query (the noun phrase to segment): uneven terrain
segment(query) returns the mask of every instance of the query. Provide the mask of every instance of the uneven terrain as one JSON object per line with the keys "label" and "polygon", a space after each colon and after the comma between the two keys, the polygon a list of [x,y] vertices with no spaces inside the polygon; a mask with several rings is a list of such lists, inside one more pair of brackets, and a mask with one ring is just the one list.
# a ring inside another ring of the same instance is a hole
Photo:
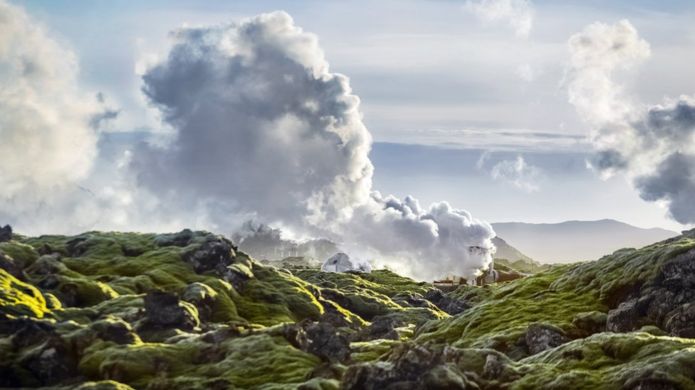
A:
{"label": "uneven terrain", "polygon": [[[313,268],[289,265],[283,269],[261,264],[240,251],[226,238],[210,233],[185,230],[172,235],[90,232],[75,236],[27,237],[2,231],[0,241],[0,387],[37,387],[91,389],[214,389],[243,388],[274,389],[641,389],[695,389],[695,231],[639,249],[623,249],[596,261],[520,271],[530,275],[517,280],[478,287],[465,286],[446,292],[382,269],[369,273],[325,273]],[[505,262],[499,266],[512,271],[515,263]]]}

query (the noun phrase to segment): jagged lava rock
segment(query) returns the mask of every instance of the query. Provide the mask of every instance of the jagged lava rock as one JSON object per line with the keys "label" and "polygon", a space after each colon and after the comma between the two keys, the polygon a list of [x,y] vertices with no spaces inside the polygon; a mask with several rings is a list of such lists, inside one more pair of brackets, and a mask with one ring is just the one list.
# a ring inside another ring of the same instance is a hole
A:
{"label": "jagged lava rock", "polygon": [[160,291],[147,293],[144,300],[146,317],[146,324],[150,326],[165,328],[176,328],[186,330],[191,330],[199,325],[197,316],[197,312],[193,306],[186,306],[186,303],[180,301],[176,294]]}
{"label": "jagged lava rock", "polygon": [[10,225],[6,225],[2,227],[0,227],[0,242],[5,242],[9,241],[13,239],[13,230],[11,226]]}
{"label": "jagged lava rock", "polygon": [[546,324],[532,324],[527,330],[525,336],[525,341],[530,354],[534,355],[541,352],[561,345],[569,341],[562,330],[554,326]]}

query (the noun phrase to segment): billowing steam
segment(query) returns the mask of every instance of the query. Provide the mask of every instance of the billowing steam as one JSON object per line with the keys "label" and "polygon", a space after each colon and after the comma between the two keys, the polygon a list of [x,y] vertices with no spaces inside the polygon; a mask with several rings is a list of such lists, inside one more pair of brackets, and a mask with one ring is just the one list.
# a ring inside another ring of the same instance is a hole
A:
{"label": "billowing steam", "polygon": [[598,151],[591,165],[605,176],[621,172],[626,173],[644,200],[662,202],[668,206],[670,217],[681,223],[695,223],[695,208],[691,207],[695,199],[695,106],[695,99],[683,96],[676,100],[670,100],[661,105],[646,107],[632,101],[620,85],[613,80],[615,71],[632,68],[650,56],[649,44],[640,38],[635,28],[627,21],[623,20],[614,25],[594,23],[572,37],[569,42],[571,61],[567,73],[569,98],[579,112],[593,127],[593,142]]}
{"label": "billowing steam", "polygon": [[161,111],[166,122],[177,131],[173,144],[165,148],[145,146],[135,152],[133,163],[141,184],[154,192],[167,193],[174,191],[188,200],[210,198],[221,201],[230,200],[237,209],[256,213],[259,219],[295,224],[321,224],[346,219],[352,205],[365,202],[371,184],[372,165],[368,158],[371,139],[358,110],[359,99],[351,93],[347,77],[330,72],[316,37],[300,30],[286,13],[277,12],[259,16],[236,25],[180,29],[175,32],[175,43],[165,61],[152,68],[143,76],[145,93]]}
{"label": "billowing steam", "polygon": [[[372,192],[371,136],[362,121],[358,98],[352,94],[347,77],[331,72],[315,37],[297,27],[284,11],[261,15],[234,25],[180,29],[173,34],[174,42],[165,59],[143,72],[143,92],[173,132],[166,140],[120,142],[125,138],[95,131],[103,122],[116,119],[119,111],[104,109],[103,97],[85,99],[76,84],[77,64],[71,52],[59,46],[19,10],[0,1],[0,156],[0,218],[27,232],[72,232],[90,229],[125,229],[154,230],[194,227],[230,232],[248,217],[278,226],[299,236],[327,238],[318,245],[335,242],[354,259],[375,258],[421,280],[453,273],[472,277],[491,262],[493,232],[490,226],[443,202],[423,211],[412,197],[402,200]],[[284,240],[273,229],[261,229],[253,233],[256,240]],[[297,248],[308,240],[291,241]]]}
{"label": "billowing steam", "polygon": [[452,208],[448,203],[444,202],[432,204],[428,209],[422,209],[417,200],[409,196],[402,200],[392,196],[384,197],[379,192],[373,192],[369,202],[356,208],[354,218],[344,232],[348,246],[353,253],[373,252],[383,263],[402,272],[407,272],[420,278],[429,280],[449,274],[463,276],[470,281],[490,265],[495,249],[491,241],[495,235],[493,230],[489,224],[473,218],[469,212]]}
{"label": "billowing steam", "polygon": [[39,26],[32,22],[21,9],[0,0],[0,159],[0,215],[21,213],[47,203],[88,175],[97,152],[97,136],[90,124],[97,113],[97,101],[81,92],[77,85],[76,78],[78,67],[74,54],[59,45]]}
{"label": "billowing steam", "polygon": [[207,198],[216,204],[252,213],[260,220],[279,222],[292,229],[311,234],[319,232],[353,249],[351,255],[369,253],[384,259],[402,259],[409,267],[400,269],[420,278],[429,278],[450,273],[474,275],[490,262],[493,232],[489,225],[473,219],[468,212],[453,209],[443,202],[423,212],[412,197],[403,201],[371,192],[372,165],[368,157],[371,139],[358,111],[359,99],[351,93],[347,77],[331,72],[314,35],[303,32],[286,13],[276,12],[246,20],[240,24],[179,30],[175,34],[176,41],[165,61],[155,66],[144,74],[145,93],[161,111],[165,121],[178,132],[171,145],[161,148],[144,145],[135,152],[133,164],[142,185],[161,195],[178,194],[183,202]]}

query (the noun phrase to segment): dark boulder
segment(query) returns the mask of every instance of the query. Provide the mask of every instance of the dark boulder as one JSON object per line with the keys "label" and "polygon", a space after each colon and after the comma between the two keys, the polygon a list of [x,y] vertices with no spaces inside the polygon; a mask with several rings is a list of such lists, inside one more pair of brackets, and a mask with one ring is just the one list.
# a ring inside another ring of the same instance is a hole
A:
{"label": "dark boulder", "polygon": [[88,249],[88,245],[85,243],[88,241],[89,237],[85,235],[81,235],[71,239],[66,242],[66,250],[69,257],[79,257],[83,255]]}
{"label": "dark boulder", "polygon": [[395,317],[387,315],[374,317],[370,325],[362,329],[353,336],[353,341],[369,341],[379,339],[386,339],[397,340],[401,338],[395,328],[405,325],[404,321]]}
{"label": "dark boulder", "polygon": [[150,327],[161,328],[175,328],[185,330],[191,330],[199,325],[196,309],[189,304],[182,303],[176,295],[171,293],[157,291],[148,293],[144,298],[145,308],[145,325]]}
{"label": "dark boulder", "polygon": [[247,267],[236,266],[232,265],[233,266],[227,266],[220,270],[217,270],[218,276],[228,282],[233,286],[235,290],[242,291],[246,284],[253,276],[253,275],[249,268]]}
{"label": "dark boulder", "polygon": [[325,361],[331,363],[344,363],[350,360],[350,341],[343,333],[328,322],[318,322],[305,321],[298,323],[285,325],[283,328],[283,335],[294,347],[313,354]]}
{"label": "dark boulder", "polygon": [[350,344],[348,338],[327,322],[315,322],[306,327],[307,351],[321,358],[322,360],[332,362],[345,362],[349,360],[350,356]]}
{"label": "dark boulder", "polygon": [[236,255],[235,248],[231,241],[221,236],[209,235],[203,243],[196,247],[184,253],[182,256],[185,261],[193,266],[196,273],[203,273],[209,271],[217,271],[220,273],[227,271],[227,267],[232,264]]}
{"label": "dark boulder", "polygon": [[43,385],[54,385],[74,380],[77,374],[77,367],[78,359],[75,353],[71,349],[69,343],[65,341],[56,335],[50,335],[42,345],[33,349],[19,361],[20,366],[27,370]]}
{"label": "dark boulder", "polygon": [[422,295],[415,293],[407,292],[403,292],[391,297],[393,301],[404,307],[413,307],[434,308],[435,306],[433,303],[426,299]]}
{"label": "dark boulder", "polygon": [[5,225],[4,227],[0,227],[0,242],[4,242],[9,241],[13,239],[13,230],[11,226],[9,225]]}
{"label": "dark boulder", "polygon": [[529,326],[525,335],[525,341],[530,355],[534,355],[543,351],[557,347],[569,341],[562,330],[556,327],[546,324],[533,324]]}
{"label": "dark boulder", "polygon": [[443,293],[441,290],[435,288],[430,290],[425,294],[424,298],[431,302],[435,305],[441,310],[451,315],[455,315],[461,313],[466,310],[470,308],[471,306],[463,300],[459,299],[453,298],[449,295]]}
{"label": "dark boulder", "polygon": [[134,344],[138,342],[139,338],[128,323],[118,318],[113,318],[115,319],[104,320],[96,322],[91,326],[96,332],[97,336],[103,340],[107,341],[111,341],[118,344]]}
{"label": "dark boulder", "polygon": [[160,247],[172,246],[185,247],[191,243],[195,235],[195,233],[189,229],[185,229],[180,232],[168,234],[162,234],[155,237],[154,240],[155,244]]}
{"label": "dark boulder", "polygon": [[459,368],[456,363],[460,358],[452,349],[440,347],[431,347],[409,343],[395,345],[384,361],[373,363],[362,363],[349,366],[343,377],[342,384],[342,389],[361,389],[370,390],[403,389],[423,390],[428,389],[478,389],[477,385],[468,378]]}
{"label": "dark boulder", "polygon": [[686,338],[695,338],[695,302],[682,305],[669,313],[664,321],[663,329],[671,335]]}
{"label": "dark boulder", "polygon": [[640,327],[640,314],[637,303],[637,300],[634,299],[629,301],[623,302],[615,309],[609,311],[607,316],[606,327],[607,330],[613,332],[627,332],[632,331]]}
{"label": "dark boulder", "polygon": [[330,324],[336,328],[354,328],[358,325],[349,321],[344,315],[339,312],[333,307],[328,305],[324,305],[324,308],[328,307],[318,320],[321,322],[325,322]]}
{"label": "dark boulder", "polygon": [[606,330],[616,332],[627,332],[639,329],[645,325],[656,326],[673,336],[684,337],[695,337],[695,327],[693,323],[695,319],[695,248],[664,261],[654,278],[634,289],[624,298],[616,303],[617,307],[609,311],[606,324]]}
{"label": "dark boulder", "polygon": [[29,346],[36,345],[57,334],[54,326],[49,322],[26,317],[22,318],[7,319],[0,321],[0,334],[12,335],[11,341],[13,348],[18,350]]}

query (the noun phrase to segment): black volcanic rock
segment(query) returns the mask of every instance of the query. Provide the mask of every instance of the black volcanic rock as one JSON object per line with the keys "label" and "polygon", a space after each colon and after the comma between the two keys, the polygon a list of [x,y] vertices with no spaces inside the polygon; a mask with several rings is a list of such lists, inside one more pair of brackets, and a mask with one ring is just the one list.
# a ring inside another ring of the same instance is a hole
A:
{"label": "black volcanic rock", "polygon": [[202,273],[209,271],[216,271],[223,273],[227,266],[231,265],[236,255],[234,246],[231,241],[221,236],[215,236],[211,235],[206,238],[204,242],[197,247],[188,251],[183,254],[183,259],[194,267],[195,272]]}
{"label": "black volcanic rock", "polygon": [[4,227],[0,227],[0,242],[5,242],[9,241],[13,239],[13,230],[11,226],[9,225],[5,225]]}
{"label": "black volcanic rock", "polygon": [[43,344],[33,349],[19,361],[20,366],[26,369],[38,380],[41,385],[48,385],[61,383],[75,378],[77,371],[77,360],[75,355],[71,349],[69,344],[57,335],[49,335]]}
{"label": "black volcanic rock", "polygon": [[463,312],[471,307],[468,303],[463,300],[450,297],[450,296],[445,294],[440,290],[435,288],[430,290],[426,293],[425,298],[441,309],[443,311],[451,315],[455,315]]}
{"label": "black volcanic rock", "polygon": [[157,246],[161,247],[172,246],[184,247],[190,244],[194,237],[194,232],[189,229],[185,229],[180,232],[168,234],[162,234],[155,237],[154,242]]}
{"label": "black volcanic rock", "polygon": [[525,340],[528,350],[531,355],[534,355],[541,352],[561,345],[569,341],[569,340],[559,328],[545,324],[533,324],[529,326],[525,335]]}
{"label": "black volcanic rock", "polygon": [[652,280],[628,293],[626,299],[619,303],[617,307],[609,311],[606,326],[607,330],[617,332],[625,332],[635,330],[645,325],[656,325],[671,335],[679,337],[695,337],[695,262],[695,249],[691,249],[664,262]]}
{"label": "black volcanic rock", "polygon": [[409,389],[417,390],[436,389],[472,389],[479,388],[453,363],[461,358],[459,351],[452,349],[432,348],[411,343],[405,343],[396,346],[389,354],[387,360],[379,364],[359,364],[350,366],[343,377],[342,389],[356,390]]}
{"label": "black volcanic rock", "polygon": [[147,293],[144,300],[145,306],[146,322],[147,326],[163,328],[176,328],[186,330],[191,330],[196,327],[199,323],[195,313],[183,305],[176,294],[159,291]]}

